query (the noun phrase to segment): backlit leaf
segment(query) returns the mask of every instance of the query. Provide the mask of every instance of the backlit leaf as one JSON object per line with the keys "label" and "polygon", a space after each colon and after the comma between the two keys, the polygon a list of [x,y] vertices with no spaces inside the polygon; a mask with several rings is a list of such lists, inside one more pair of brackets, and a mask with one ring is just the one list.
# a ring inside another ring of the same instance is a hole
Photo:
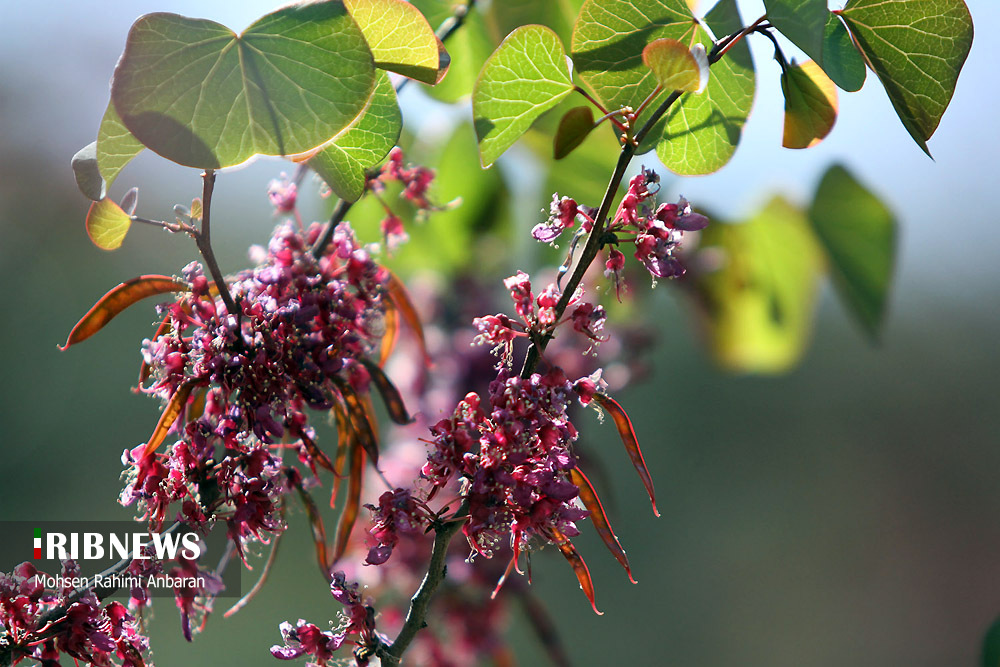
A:
{"label": "backlit leaf", "polygon": [[259,19],[240,36],[216,22],[164,13],[147,14],[133,24],[122,56],[116,68],[111,89],[113,104],[123,123],[136,139],[162,156],[186,166],[211,169],[239,164],[256,155],[292,155],[306,152],[332,138],[363,111],[376,80],[373,60],[361,30],[340,2],[330,1],[288,6]]}
{"label": "backlit leaf", "polygon": [[109,188],[121,171],[128,163],[144,149],[143,144],[135,138],[122,122],[115,109],[113,102],[109,102],[98,131],[97,148],[97,159],[100,172]]}
{"label": "backlit leaf", "polygon": [[594,120],[591,106],[581,106],[570,109],[561,119],[553,141],[553,155],[556,160],[562,159],[579,146],[594,128]]}
{"label": "backlit leaf", "polygon": [[816,145],[829,134],[837,118],[838,106],[836,87],[819,66],[813,61],[807,61],[800,64],[789,65],[782,74],[781,81],[785,102],[784,129],[782,145],[787,148],[800,149]]}
{"label": "backlit leaf", "polygon": [[330,187],[337,196],[346,201],[355,201],[363,194],[366,183],[366,171],[381,162],[398,140],[402,127],[402,119],[395,92],[385,72],[380,72],[376,84],[364,108],[353,122],[310,156],[308,164]]}
{"label": "backlit leaf", "polygon": [[877,337],[883,321],[895,260],[897,241],[897,223],[893,215],[881,201],[841,166],[833,166],[824,174],[809,212],[809,218],[816,234],[826,252],[833,274],[835,287],[844,302],[870,336]]}
{"label": "backlit leaf", "polygon": [[926,143],[936,129],[952,97],[959,74],[970,50],[973,38],[973,23],[964,0],[851,0],[840,14],[867,60],[870,67],[880,79],[903,125],[925,153],[929,153]]}
{"label": "backlit leaf", "polygon": [[345,0],[345,4],[364,35],[377,67],[398,73],[428,84],[437,83],[439,76],[439,62],[438,41],[432,28],[418,8],[403,0]]}
{"label": "backlit leaf", "polygon": [[529,25],[514,30],[488,59],[479,76],[473,92],[473,113],[476,133],[479,140],[482,165],[487,168],[518,139],[541,114],[555,106],[574,90],[567,63],[563,46],[555,32],[543,26]]}
{"label": "backlit leaf", "polygon": [[92,242],[98,247],[104,250],[113,250],[120,247],[132,224],[131,216],[124,211],[120,206],[110,199],[106,197],[91,204],[85,222],[86,231]]}
{"label": "backlit leaf", "polygon": [[150,296],[188,290],[187,285],[168,276],[158,275],[144,275],[121,283],[101,297],[98,301],[71,330],[66,342],[60,349],[64,350],[72,345],[83,341],[96,333],[117,315],[135,303]]}
{"label": "backlit leaf", "polygon": [[668,38],[680,41],[690,46],[696,23],[684,0],[586,0],[574,28],[571,49],[575,70],[610,112],[625,106],[637,108],[656,86],[655,76],[643,62],[643,49],[655,39]]}
{"label": "backlit leaf", "polygon": [[764,0],[768,21],[780,32],[815,61],[822,62],[823,54],[824,34],[828,15],[827,0]]}
{"label": "backlit leaf", "polygon": [[[684,95],[666,114],[666,126],[656,149],[657,155],[670,170],[681,175],[693,175],[711,173],[721,168],[731,159],[741,138],[742,130],[752,108],[755,85],[754,67],[746,44],[744,40],[729,49],[723,58],[713,65],[707,87],[701,95]],[[734,0],[722,0],[706,17],[706,22],[717,35],[727,35],[742,25]],[[712,41],[706,32],[699,27],[696,39],[708,49],[712,49]]]}
{"label": "backlit leaf", "polygon": [[695,93],[701,92],[707,84],[709,73],[707,59],[703,48],[699,48],[700,59],[683,43],[676,40],[663,38],[649,43],[642,51],[643,62],[653,73],[658,84],[666,91],[678,90]]}
{"label": "backlit leaf", "polygon": [[731,371],[769,373],[783,372],[795,363],[803,353],[811,326],[818,280],[824,269],[823,256],[803,212],[780,197],[772,200],[751,221],[741,224],[712,224],[702,232],[700,248],[704,262],[710,261],[714,268],[693,276],[706,320],[707,342],[715,361]]}

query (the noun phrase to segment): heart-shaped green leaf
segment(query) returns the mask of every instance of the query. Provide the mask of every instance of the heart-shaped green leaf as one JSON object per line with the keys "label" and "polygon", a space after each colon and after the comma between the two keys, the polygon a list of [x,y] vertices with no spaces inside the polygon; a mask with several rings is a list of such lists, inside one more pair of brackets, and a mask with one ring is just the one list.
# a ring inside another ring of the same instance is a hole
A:
{"label": "heart-shaped green leaf", "polygon": [[[681,175],[693,175],[710,173],[719,169],[730,160],[741,138],[742,130],[752,108],[755,85],[755,75],[752,61],[746,42],[742,41],[729,49],[723,58],[714,64],[707,88],[701,95],[685,95],[668,111],[666,125],[656,149],[657,155],[670,170]],[[742,25],[734,0],[722,0],[706,17],[706,22],[717,35],[728,35]],[[712,39],[700,27],[697,32],[697,40],[707,48],[712,48]]]}
{"label": "heart-shaped green leaf", "polygon": [[773,26],[811,58],[818,62],[823,62],[824,34],[828,15],[827,0],[764,0],[768,20]]}
{"label": "heart-shaped green leaf", "polygon": [[395,92],[385,72],[381,72],[366,106],[355,120],[310,158],[308,163],[341,199],[354,202],[363,194],[366,182],[366,170],[378,164],[394,146],[402,130],[402,120]]}
{"label": "heart-shaped green leaf", "polygon": [[292,155],[307,152],[334,136],[362,112],[376,81],[373,59],[360,29],[340,2],[327,1],[286,7],[259,19],[240,36],[216,22],[163,13],[150,14],[138,19],[132,28],[112,81],[112,101],[125,126],[137,140],[161,155],[185,166],[210,169],[239,164],[256,155]]}
{"label": "heart-shaped green leaf", "polygon": [[404,0],[345,0],[345,4],[364,35],[373,56],[376,66],[433,85],[444,75],[444,68],[440,68],[439,45],[433,29],[419,9]]}
{"label": "heart-shaped green leaf", "polygon": [[581,106],[570,109],[561,119],[553,141],[553,155],[556,160],[560,160],[568,155],[581,144],[594,128],[594,120],[591,106]]}
{"label": "heart-shaped green leaf", "polygon": [[700,248],[718,262],[719,269],[695,276],[696,288],[707,321],[708,343],[713,357],[724,367],[738,372],[778,373],[789,369],[803,354],[811,326],[818,280],[823,270],[822,254],[803,212],[783,199],[775,198],[750,221],[742,224],[712,224],[703,231]]}
{"label": "heart-shaped green leaf", "polygon": [[850,30],[872,69],[881,81],[899,118],[911,136],[926,154],[930,155],[926,143],[936,129],[952,97],[959,74],[970,50],[973,38],[973,23],[968,9],[963,0],[851,0],[840,14]]}
{"label": "heart-shaped green leaf", "polygon": [[782,145],[787,148],[799,149],[811,147],[817,144],[829,134],[837,118],[838,106],[836,86],[813,60],[787,66],[781,77],[781,83],[785,101],[784,129]]}
{"label": "heart-shaped green leaf", "polygon": [[528,25],[515,30],[507,37],[485,63],[473,92],[473,112],[475,128],[479,143],[482,165],[487,168],[522,135],[541,114],[555,106],[574,90],[563,45],[554,31],[541,25]]}
{"label": "heart-shaped green leaf", "polygon": [[661,38],[649,43],[642,51],[643,62],[653,73],[662,90],[701,93],[707,84],[709,76],[709,66],[704,48],[697,44],[694,52],[684,44],[673,39]]}
{"label": "heart-shaped green leaf", "polygon": [[861,89],[866,79],[866,68],[864,59],[853,42],[841,19],[835,13],[828,13],[824,36],[822,68],[833,82],[842,89],[848,92],[854,92]]}
{"label": "heart-shaped green leaf", "polygon": [[136,139],[123,124],[114,107],[113,103],[109,102],[98,131],[97,148],[97,158],[100,171],[109,188],[125,166],[144,149],[143,144]]}
{"label": "heart-shaped green leaf", "polygon": [[809,220],[826,253],[833,271],[834,283],[842,300],[866,331],[874,338],[878,335],[883,319],[895,261],[897,230],[897,224],[892,214],[882,202],[841,166],[833,166],[823,176],[809,213]]}
{"label": "heart-shaped green leaf", "polygon": [[117,204],[112,199],[104,198],[91,204],[85,223],[88,235],[95,245],[104,250],[113,250],[120,247],[132,223],[131,217]]}
{"label": "heart-shaped green leaf", "polygon": [[587,0],[582,8],[574,29],[571,49],[575,68],[580,77],[609,111],[628,106],[636,109],[656,87],[656,78],[642,60],[643,49],[654,40],[667,37],[690,45],[696,23],[684,0]]}

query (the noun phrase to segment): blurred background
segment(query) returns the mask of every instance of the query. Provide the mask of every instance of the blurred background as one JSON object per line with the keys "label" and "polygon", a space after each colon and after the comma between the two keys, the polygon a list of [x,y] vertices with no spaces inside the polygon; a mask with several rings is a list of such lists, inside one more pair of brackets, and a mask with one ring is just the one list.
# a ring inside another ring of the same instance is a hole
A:
{"label": "blurred background", "polygon": [[[811,340],[799,364],[781,376],[737,375],[718,369],[706,354],[687,303],[663,281],[642,305],[657,333],[648,379],[616,394],[633,419],[658,491],[659,519],[654,519],[611,426],[591,420],[584,427],[591,453],[607,467],[611,517],[640,583],[633,587],[587,526],[578,544],[593,573],[603,617],[594,616],[565,563],[547,553],[535,560],[533,589],[549,608],[575,664],[782,665],[975,665],[984,632],[1000,611],[1000,410],[1000,261],[996,157],[1000,152],[996,120],[999,4],[991,0],[969,0],[978,35],[947,114],[929,145],[935,161],[925,157],[899,124],[879,83],[870,73],[862,92],[840,95],[840,117],[829,139],[807,152],[781,149],[781,94],[769,45],[753,51],[759,76],[755,109],[733,161],[717,174],[680,180],[664,177],[664,190],[730,221],[748,217],[777,192],[805,206],[829,164],[844,164],[891,207],[902,227],[894,286],[882,339],[872,345],[823,283]],[[157,403],[133,393],[142,338],[151,335],[152,308],[132,308],[86,344],[61,353],[55,347],[99,296],[121,281],[143,273],[175,273],[196,256],[192,242],[138,227],[115,254],[95,249],[83,229],[88,202],[76,189],[68,160],[94,137],[107,101],[108,81],[132,20],[149,11],[168,11],[210,18],[239,30],[274,7],[263,0],[205,3],[176,0],[113,0],[95,3],[4,2],[5,34],[0,46],[0,277],[9,291],[0,314],[0,519],[122,519],[132,512],[117,505],[121,451],[147,439],[157,415]],[[157,664],[275,664],[268,652],[282,620],[334,618],[335,606],[315,572],[306,527],[298,515],[270,583],[250,607],[228,620],[215,615],[192,647],[183,642],[171,602],[158,601],[151,635]],[[266,184],[288,165],[264,159],[218,178],[215,247],[224,271],[245,266],[247,245],[264,242],[276,221],[266,200]],[[550,201],[528,149],[522,147],[498,167],[515,196],[493,233],[532,264],[543,259],[526,233]],[[146,152],[124,171],[111,194],[139,185],[141,214],[162,218],[201,192],[198,175]],[[411,85],[400,97],[416,155],[432,155],[470,110],[441,107]],[[522,664],[543,664],[544,656],[516,613],[511,624]],[[505,252],[481,266],[501,277],[521,266]],[[321,219],[328,202],[302,195],[305,218]],[[739,0],[745,18],[762,14],[761,2]]]}

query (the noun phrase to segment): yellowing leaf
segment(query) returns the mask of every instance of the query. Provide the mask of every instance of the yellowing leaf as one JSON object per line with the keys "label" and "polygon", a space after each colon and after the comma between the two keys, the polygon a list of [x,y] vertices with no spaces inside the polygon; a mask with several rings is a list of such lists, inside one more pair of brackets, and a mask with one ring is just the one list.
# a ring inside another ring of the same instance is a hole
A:
{"label": "yellowing leaf", "polygon": [[802,63],[788,66],[782,75],[781,80],[785,101],[784,132],[782,145],[787,148],[799,149],[811,147],[817,144],[829,134],[837,118],[838,106],[837,92],[835,84],[814,61],[807,61]]}
{"label": "yellowing leaf", "polygon": [[663,38],[649,43],[643,50],[642,55],[643,61],[653,73],[659,85],[666,91],[679,90],[685,92],[701,93],[708,83],[709,67],[704,46],[697,44],[694,50],[690,49],[683,43],[675,39]]}
{"label": "yellowing leaf", "polygon": [[411,4],[402,0],[345,0],[346,6],[359,26],[372,53],[376,66],[430,84],[436,83],[445,71],[440,67],[439,44],[432,28],[419,10]]}
{"label": "yellowing leaf", "polygon": [[803,212],[779,197],[774,199],[750,221],[742,224],[712,224],[702,232],[701,252],[704,263],[713,262],[717,269],[693,276],[707,326],[707,341],[715,361],[727,369],[740,372],[777,373],[785,371],[799,359],[805,347],[811,327],[818,280],[824,270],[823,256]]}
{"label": "yellowing leaf", "polygon": [[88,235],[95,245],[104,250],[113,250],[120,247],[132,223],[131,217],[116,203],[107,198],[91,203],[85,223]]}

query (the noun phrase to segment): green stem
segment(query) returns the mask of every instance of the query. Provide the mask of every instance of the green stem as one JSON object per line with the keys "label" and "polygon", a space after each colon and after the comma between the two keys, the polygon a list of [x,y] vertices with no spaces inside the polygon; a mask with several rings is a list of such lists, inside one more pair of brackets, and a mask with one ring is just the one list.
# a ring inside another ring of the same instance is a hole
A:
{"label": "green stem", "polygon": [[229,315],[239,318],[240,312],[233,299],[217,261],[211,243],[211,230],[210,223],[211,205],[216,175],[214,170],[207,170],[202,174],[203,182],[203,195],[202,199],[203,215],[200,229],[194,236],[197,246],[202,255]]}
{"label": "green stem", "polygon": [[[400,664],[402,656],[419,631],[426,626],[426,614],[437,588],[444,580],[447,574],[446,560],[450,541],[461,529],[465,522],[461,520],[453,520],[442,524],[437,528],[428,569],[418,589],[412,598],[403,627],[392,644],[387,647],[380,647],[379,654],[383,666],[392,667]],[[464,502],[453,518],[463,519],[468,513],[468,503]]]}
{"label": "green stem", "polygon": [[[638,146],[671,106],[681,97],[681,91],[673,91],[654,111],[632,140],[624,144],[594,221],[585,246],[554,310],[553,321],[560,322],[573,295],[593,261],[597,258],[602,246],[601,241],[607,219],[614,199],[629,164]],[[536,368],[542,354],[553,336],[553,329],[542,332],[527,350],[520,375],[525,379],[529,378]],[[719,60],[729,48],[762,23],[767,17],[762,17],[746,28],[742,28],[723,39],[719,40],[709,56],[710,66]]]}

